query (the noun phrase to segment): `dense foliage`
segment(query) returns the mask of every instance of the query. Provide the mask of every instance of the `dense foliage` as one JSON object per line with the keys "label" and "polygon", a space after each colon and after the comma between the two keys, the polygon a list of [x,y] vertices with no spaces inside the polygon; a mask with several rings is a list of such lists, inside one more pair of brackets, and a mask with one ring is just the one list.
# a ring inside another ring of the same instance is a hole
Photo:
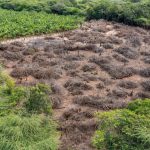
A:
{"label": "dense foliage", "polygon": [[29,117],[12,114],[9,115],[0,117],[0,149],[3,150],[56,150],[57,148],[57,140],[58,134],[57,136],[56,128],[54,122],[50,121],[49,118],[43,116],[43,117],[36,115],[34,115]]}
{"label": "dense foliage", "polygon": [[101,18],[114,21],[121,22],[125,23],[125,24],[142,26],[146,27],[150,27],[150,1],[148,0],[130,0],[132,1],[126,0],[112,0],[114,1],[106,0],[98,0],[94,2],[96,3],[92,3],[87,12],[87,19],[101,19]]}
{"label": "dense foliage", "polygon": [[29,12],[25,11],[19,12],[6,10],[0,9],[0,27],[1,25],[0,32],[0,38],[11,38],[20,36],[31,35],[48,33],[62,31],[73,29],[77,27],[79,22],[83,21],[81,20],[83,19],[75,16],[60,16],[52,14],[41,13],[33,12]]}
{"label": "dense foliage", "polygon": [[82,15],[86,12],[84,11],[87,5],[83,5],[87,2],[86,1],[78,0],[27,0],[0,0],[0,7],[4,9],[6,9],[20,11],[24,10],[29,11],[35,11],[40,12],[38,11],[43,11],[47,13],[53,13],[67,15]]}
{"label": "dense foliage", "polygon": [[0,149],[3,150],[54,150],[58,149],[58,139],[59,135],[56,129],[56,125],[52,118],[51,109],[51,105],[49,101],[47,93],[49,88],[45,85],[38,85],[30,88],[20,87],[15,84],[12,78],[8,75],[0,68]]}
{"label": "dense foliage", "polygon": [[93,142],[95,146],[99,149],[104,150],[104,149],[115,150],[117,149],[122,150],[148,150],[150,147],[150,99],[147,99],[143,100],[138,100],[131,102],[127,108],[127,109],[118,110],[114,110],[109,112],[98,113],[97,115],[99,122],[99,128],[96,132]]}

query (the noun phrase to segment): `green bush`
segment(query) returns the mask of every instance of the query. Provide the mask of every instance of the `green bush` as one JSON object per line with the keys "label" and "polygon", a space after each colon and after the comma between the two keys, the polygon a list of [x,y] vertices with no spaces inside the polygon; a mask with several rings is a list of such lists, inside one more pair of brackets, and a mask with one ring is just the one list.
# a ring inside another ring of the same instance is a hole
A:
{"label": "green bush", "polygon": [[150,117],[150,99],[147,99],[143,100],[137,100],[130,103],[129,102],[128,109],[136,113],[137,114],[144,115],[148,117]]}
{"label": "green bush", "polygon": [[[23,0],[0,0],[0,8],[5,9],[19,11],[24,11],[22,10],[31,11],[35,11],[39,12],[42,11],[48,13],[53,13],[65,15],[66,14],[72,15],[79,15],[81,11],[82,6],[80,6],[80,1],[74,0],[42,0],[44,1],[38,0],[27,0],[29,1]],[[77,10],[75,11],[71,11],[71,14],[70,14],[70,10]],[[75,9],[78,7],[80,9]],[[68,10],[68,6],[70,8]],[[82,11],[86,11],[84,10],[82,9]]]}
{"label": "green bush", "polygon": [[144,0],[134,2],[127,0],[120,0],[122,1],[114,0],[113,1],[107,0],[96,0],[94,4],[93,2],[92,5],[90,5],[87,11],[87,18],[88,20],[93,19],[105,19],[120,22],[131,25],[137,25],[147,27],[149,28],[150,26],[150,21],[149,23],[150,17],[150,1]]}
{"label": "green bush", "polygon": [[49,118],[43,116],[39,116],[35,115],[28,117],[11,114],[10,115],[2,117],[0,117],[0,150],[57,150],[58,146],[58,138],[59,136],[57,132],[56,131],[56,126],[54,122]]}
{"label": "green bush", "polygon": [[29,95],[25,104],[25,106],[28,112],[33,113],[43,113],[50,114],[52,110],[51,105],[50,99],[49,98],[48,93],[50,90],[47,86],[39,84],[39,85],[32,87],[29,89]]}
{"label": "green bush", "polygon": [[102,113],[98,113],[97,115],[99,123],[99,129],[97,130],[93,139],[93,143],[96,147],[98,149],[102,150],[106,149],[111,150],[149,150],[150,146],[150,99],[145,99],[147,100],[138,100],[131,103],[129,105],[127,109],[119,110],[115,110],[107,112]]}
{"label": "green bush", "polygon": [[3,90],[4,93],[11,94],[12,91],[15,85],[15,83],[13,79],[6,73],[4,72],[2,68],[0,70],[0,92],[2,92]]}
{"label": "green bush", "polygon": [[25,88],[21,86],[16,86],[14,81],[6,72],[5,73],[1,67],[0,72],[0,98],[4,100],[2,101],[1,99],[1,104],[5,103],[10,104],[15,104],[15,105],[21,101],[24,100],[22,99],[26,97],[26,95]]}

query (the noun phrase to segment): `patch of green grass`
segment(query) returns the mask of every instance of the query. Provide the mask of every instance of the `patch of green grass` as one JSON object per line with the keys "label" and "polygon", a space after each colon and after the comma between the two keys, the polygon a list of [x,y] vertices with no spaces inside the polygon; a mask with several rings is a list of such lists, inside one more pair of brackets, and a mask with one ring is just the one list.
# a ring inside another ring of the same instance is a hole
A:
{"label": "patch of green grass", "polygon": [[83,18],[78,17],[74,16],[61,16],[53,14],[49,14],[42,12],[39,13],[35,12],[29,12],[25,11],[19,12],[7,10],[0,9],[0,27],[1,25],[0,32],[0,39],[11,38],[12,38],[29,35],[36,35],[48,33],[63,31],[69,30],[77,28],[79,23],[83,21]]}
{"label": "patch of green grass", "polygon": [[131,103],[129,105],[126,109],[109,111],[110,112],[97,113],[97,116],[99,124],[99,129],[96,131],[95,136],[93,140],[93,143],[97,149],[104,150],[104,149],[115,150],[119,149],[120,150],[149,150],[150,146],[150,99],[146,99],[144,100],[138,100],[134,101]]}
{"label": "patch of green grass", "polygon": [[13,114],[11,114],[7,116],[0,117],[0,149],[3,150],[57,150],[58,148],[58,134],[56,131],[56,126],[52,120],[50,118],[42,116],[35,115],[29,116],[31,117],[17,115]]}

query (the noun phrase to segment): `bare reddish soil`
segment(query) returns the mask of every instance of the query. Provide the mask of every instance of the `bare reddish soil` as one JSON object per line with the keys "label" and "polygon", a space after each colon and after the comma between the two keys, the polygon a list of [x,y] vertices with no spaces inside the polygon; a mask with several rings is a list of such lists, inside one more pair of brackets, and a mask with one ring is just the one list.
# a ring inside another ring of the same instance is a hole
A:
{"label": "bare reddish soil", "polygon": [[94,116],[94,112],[99,111],[104,111],[112,109],[125,107],[128,102],[137,98],[150,98],[150,31],[135,27],[131,27],[115,23],[108,22],[101,20],[86,23],[79,29],[62,33],[39,38],[20,39],[5,42],[0,45],[0,60],[4,65],[11,76],[15,78],[18,84],[29,85],[33,85],[37,83],[46,83],[52,87],[52,94],[50,95],[54,110],[54,116],[60,123],[59,131],[62,131],[60,150],[95,150],[91,145],[91,138],[97,126]]}

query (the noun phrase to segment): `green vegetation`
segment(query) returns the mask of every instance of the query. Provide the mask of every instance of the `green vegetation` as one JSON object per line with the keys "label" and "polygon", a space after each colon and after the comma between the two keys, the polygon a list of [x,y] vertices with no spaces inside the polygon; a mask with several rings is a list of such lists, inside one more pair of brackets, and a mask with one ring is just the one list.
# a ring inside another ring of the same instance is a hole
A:
{"label": "green vegetation", "polygon": [[49,88],[45,85],[39,85],[32,87],[24,88],[26,87],[20,87],[15,84],[12,78],[5,73],[1,68],[0,71],[0,149],[3,150],[57,150],[59,145],[58,141],[59,135],[56,129],[56,125],[52,118],[52,109],[48,97]]}
{"label": "green vegetation", "polygon": [[[114,21],[121,22],[131,25],[135,25],[142,26],[148,28],[150,27],[150,1],[148,0],[89,0],[32,0],[0,0],[0,27],[1,25],[0,32],[0,39],[11,38],[29,35],[35,35],[55,32],[64,31],[77,28],[79,23],[83,22],[83,18],[86,18],[87,20],[94,19],[101,19],[101,18]],[[58,14],[60,15],[53,15]]]}
{"label": "green vegetation", "polygon": [[51,113],[52,107],[51,109],[51,104],[49,99],[48,94],[50,91],[50,90],[47,86],[40,84],[34,87],[31,87],[29,91],[29,95],[28,100],[25,104],[25,106],[28,112],[33,113],[44,113],[48,114]]}
{"label": "green vegetation", "polygon": [[12,38],[21,36],[30,35],[40,34],[56,32],[69,30],[74,29],[77,27],[78,27],[78,23],[82,22],[82,18],[74,16],[60,16],[52,14],[41,13],[33,12],[29,12],[25,11],[19,12],[11,11],[0,9],[0,27],[1,25],[0,32],[0,38]]}
{"label": "green vegetation", "polygon": [[150,1],[148,0],[111,0],[113,1],[107,0],[98,0],[94,2],[96,3],[92,3],[87,12],[87,19],[101,19],[101,18],[113,21],[122,22],[126,24],[132,25],[136,25],[150,28]]}
{"label": "green vegetation", "polygon": [[25,10],[28,11],[36,11],[38,12],[43,11],[47,13],[54,13],[64,15],[83,15],[85,11],[82,11],[87,7],[84,5],[86,2],[85,0],[85,2],[81,0],[27,0],[0,0],[0,7],[4,9],[19,11]]}
{"label": "green vegetation", "polygon": [[59,140],[55,137],[58,137],[56,130],[55,124],[46,117],[42,117],[37,115],[34,115],[29,117],[12,114],[9,115],[0,117],[0,149],[3,150],[56,150],[57,148],[57,140]]}
{"label": "green vegetation", "polygon": [[110,112],[98,113],[97,115],[99,122],[99,128],[96,132],[95,136],[93,140],[94,145],[99,149],[104,150],[104,149],[115,150],[117,149],[122,150],[148,150],[150,147],[150,99],[146,99],[144,100],[137,100],[130,103],[126,109],[109,111]]}

